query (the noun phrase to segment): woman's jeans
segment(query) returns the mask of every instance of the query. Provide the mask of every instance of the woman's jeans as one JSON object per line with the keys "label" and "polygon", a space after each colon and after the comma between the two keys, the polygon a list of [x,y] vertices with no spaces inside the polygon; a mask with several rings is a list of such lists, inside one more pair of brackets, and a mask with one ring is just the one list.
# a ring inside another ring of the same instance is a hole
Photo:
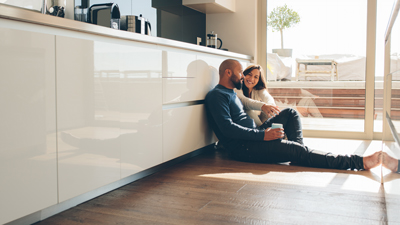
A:
{"label": "woman's jeans", "polygon": [[272,123],[279,123],[283,124],[284,131],[288,140],[280,139],[269,141],[257,141],[235,140],[232,141],[227,144],[231,157],[240,161],[264,163],[273,163],[290,162],[293,164],[304,166],[322,168],[345,169],[355,169],[359,170],[364,169],[363,164],[363,158],[356,155],[338,155],[309,149],[308,147],[304,146],[303,141],[301,122],[299,115],[296,110],[290,108],[286,108],[278,115],[266,121],[259,129],[265,129],[271,126]]}

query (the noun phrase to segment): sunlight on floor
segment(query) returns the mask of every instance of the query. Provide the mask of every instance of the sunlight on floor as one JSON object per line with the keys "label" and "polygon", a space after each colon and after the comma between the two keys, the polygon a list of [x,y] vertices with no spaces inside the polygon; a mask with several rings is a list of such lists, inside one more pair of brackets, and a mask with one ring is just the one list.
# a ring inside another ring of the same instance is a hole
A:
{"label": "sunlight on floor", "polygon": [[[391,171],[385,168],[383,168],[382,172],[384,183],[385,181],[385,193],[389,195],[400,196],[400,174],[396,173],[391,173]],[[400,154],[399,147],[395,142],[384,142],[383,149],[386,152],[391,156],[398,159],[400,158]]]}
{"label": "sunlight on floor", "polygon": [[[381,165],[368,171],[333,170],[327,169],[323,169],[295,166],[272,164],[266,168],[265,174],[257,174],[245,172],[241,173],[219,173],[198,175],[202,177],[222,179],[226,179],[264,183],[273,183],[315,187],[329,187],[336,188],[347,191],[357,191],[375,193],[379,193],[381,186],[382,178]],[[382,141],[376,141],[351,140],[337,139],[314,138],[305,138],[304,143],[311,148],[331,152],[335,154],[356,154],[361,156],[368,155],[381,150],[382,146]]]}
{"label": "sunlight on floor", "polygon": [[342,184],[341,188],[342,190],[359,191],[365,192],[378,193],[381,187],[381,166],[379,166],[369,171],[360,171],[360,175],[349,175],[345,182]]}
{"label": "sunlight on floor", "polygon": [[305,172],[266,172],[266,174],[261,175],[249,173],[226,173],[210,174],[198,175],[201,177],[215,178],[226,179],[238,180],[258,182],[275,183],[296,185],[300,185],[318,187],[327,187],[336,175],[335,173]]}

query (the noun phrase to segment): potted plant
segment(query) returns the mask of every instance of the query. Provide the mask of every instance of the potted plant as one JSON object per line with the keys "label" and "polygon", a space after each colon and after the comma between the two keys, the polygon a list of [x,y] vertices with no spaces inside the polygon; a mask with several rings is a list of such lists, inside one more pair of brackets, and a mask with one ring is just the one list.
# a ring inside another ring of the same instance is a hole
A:
{"label": "potted plant", "polygon": [[284,49],[283,40],[283,30],[291,27],[295,25],[300,22],[300,18],[297,12],[287,7],[286,3],[284,6],[281,6],[274,8],[267,18],[267,25],[271,27],[273,32],[278,31],[280,32],[281,40],[281,49],[272,49],[273,53],[277,53],[279,56],[290,57],[292,56],[292,49]]}

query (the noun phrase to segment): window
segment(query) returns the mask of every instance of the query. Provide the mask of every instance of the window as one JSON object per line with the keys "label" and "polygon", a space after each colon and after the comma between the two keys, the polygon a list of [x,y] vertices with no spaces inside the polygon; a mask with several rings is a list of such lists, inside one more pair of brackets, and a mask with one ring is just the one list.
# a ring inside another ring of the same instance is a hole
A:
{"label": "window", "polygon": [[[267,0],[267,18],[271,16],[273,11],[286,6],[297,13],[300,18],[300,22],[291,27],[283,30],[283,39],[280,32],[273,32],[271,22],[267,26],[267,69],[268,90],[275,99],[278,106],[282,108],[291,107],[296,109],[302,115],[303,130],[364,132],[366,106],[366,80],[367,0],[339,0],[333,1],[329,0]],[[291,49],[291,53],[280,52],[282,39],[284,49]]]}

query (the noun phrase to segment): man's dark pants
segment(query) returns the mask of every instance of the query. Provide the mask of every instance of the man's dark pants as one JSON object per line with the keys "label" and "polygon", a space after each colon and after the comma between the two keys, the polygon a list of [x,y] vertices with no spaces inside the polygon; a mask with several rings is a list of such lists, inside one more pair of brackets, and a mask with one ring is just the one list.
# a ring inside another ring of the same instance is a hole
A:
{"label": "man's dark pants", "polygon": [[364,169],[362,157],[355,155],[336,155],[334,154],[310,149],[303,144],[303,140],[301,122],[299,115],[296,110],[289,108],[282,110],[280,114],[266,121],[259,129],[265,129],[271,126],[272,123],[279,123],[283,124],[284,131],[288,140],[280,139],[269,141],[256,141],[234,140],[228,143],[227,144],[231,157],[240,161],[264,163],[273,163],[290,162],[297,165],[321,168],[344,169]]}

